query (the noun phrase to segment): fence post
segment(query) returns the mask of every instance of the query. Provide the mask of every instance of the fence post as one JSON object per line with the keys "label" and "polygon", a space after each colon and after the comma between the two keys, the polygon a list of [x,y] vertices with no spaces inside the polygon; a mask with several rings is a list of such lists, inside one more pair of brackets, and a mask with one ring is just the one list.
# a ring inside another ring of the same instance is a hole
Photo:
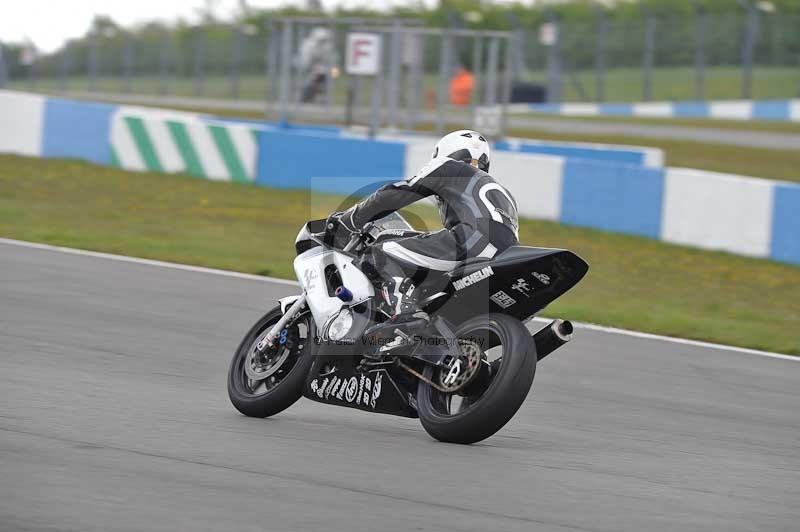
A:
{"label": "fence post", "polygon": [[94,92],[96,89],[96,81],[98,67],[99,41],[99,31],[95,29],[92,31],[88,61],[88,88],[87,86],[89,92]]}
{"label": "fence post", "polygon": [[[303,85],[306,80],[303,76],[304,73],[301,69],[299,61],[294,64],[293,72],[294,70],[293,87],[293,104],[296,106],[300,104],[303,90]],[[297,21],[296,38],[297,44],[296,48],[289,47],[292,49],[297,50],[297,56],[302,49],[303,43],[308,36],[310,32],[308,23]],[[290,53],[289,60],[290,64],[292,64],[294,59]]]}
{"label": "fence post", "polygon": [[4,58],[3,47],[2,41],[0,41],[0,88],[2,88],[6,85],[8,78],[7,70]]}
{"label": "fence post", "polygon": [[59,88],[61,92],[66,92],[68,89],[68,79],[70,71],[71,62],[70,57],[72,47],[68,41],[64,46],[62,51],[59,76],[60,76]]}
{"label": "fence post", "polygon": [[508,107],[511,97],[513,68],[512,65],[514,51],[516,40],[512,35],[505,39],[506,53],[505,67],[502,78],[501,111],[499,134],[499,138],[504,138],[507,130],[508,120]]}
{"label": "fence post", "polygon": [[595,100],[602,103],[605,99],[604,95],[605,83],[606,59],[608,28],[608,21],[604,10],[598,6],[596,9],[596,19],[597,33],[595,51]]}
{"label": "fence post", "polygon": [[473,122],[475,119],[477,107],[480,103],[480,97],[481,93],[480,88],[480,82],[482,74],[483,40],[479,33],[475,33],[472,38],[473,46],[472,71],[475,80],[471,102],[471,113],[473,117]]}
{"label": "fence post", "polygon": [[264,92],[265,104],[265,117],[269,116],[271,104],[276,100],[276,93],[278,50],[276,26],[271,18],[265,21],[264,29],[266,34],[265,45],[265,68],[264,72],[266,81],[265,94]]}
{"label": "fence post", "polygon": [[519,18],[515,13],[511,12],[506,14],[506,19],[513,32],[510,41],[512,44],[512,57],[511,61],[512,69],[512,76],[513,80],[519,80],[525,72],[525,60],[524,56],[525,32],[521,25]]}
{"label": "fence post", "polygon": [[195,96],[202,96],[204,92],[205,70],[205,26],[199,25],[195,28],[194,35],[194,59],[193,63],[194,83],[193,91]]}
{"label": "fence post", "polygon": [[706,36],[708,15],[704,6],[696,1],[695,4],[695,100],[705,100],[705,91],[706,47]]}
{"label": "fence post", "polygon": [[391,32],[391,41],[389,53],[389,72],[387,102],[389,116],[388,125],[392,129],[397,128],[398,123],[397,119],[399,96],[400,72],[400,66],[402,61],[401,38],[401,27],[398,21],[394,21]]}
{"label": "fence post", "polygon": [[243,45],[242,40],[244,36],[240,21],[234,21],[231,30],[233,34],[231,60],[230,64],[229,93],[232,99],[239,99],[240,93],[240,70],[241,54]]}
{"label": "fence post", "polygon": [[[371,110],[370,117],[369,134],[370,138],[374,138],[377,134],[382,124],[382,97],[384,89],[384,82],[385,76],[384,69],[380,68],[376,76],[372,78]],[[385,55],[385,50],[383,46],[381,49],[381,55]],[[381,57],[381,64],[386,64]]]}
{"label": "fence post", "polygon": [[169,50],[168,40],[169,38],[167,29],[164,28],[161,35],[159,47],[159,94],[163,95],[167,94],[169,90],[168,73],[168,56]]}
{"label": "fence post", "polygon": [[745,29],[742,50],[742,77],[741,98],[748,99],[752,97],[753,65],[755,44],[758,36],[758,11],[756,7],[747,0],[739,0],[746,13]]}
{"label": "fence post", "polygon": [[123,61],[123,91],[128,94],[132,92],[132,85],[133,69],[135,57],[135,46],[133,34],[128,34],[126,40]]}
{"label": "fence post", "polygon": [[281,123],[288,123],[289,92],[291,87],[291,51],[293,39],[293,29],[291,20],[287,20],[283,22],[281,46],[280,76],[279,93],[279,110]]}
{"label": "fence post", "polygon": [[497,78],[499,50],[499,42],[497,37],[492,37],[489,42],[488,54],[487,72],[484,95],[484,105],[489,106],[495,105],[497,98]]}
{"label": "fence post", "polygon": [[643,57],[643,101],[650,101],[652,98],[652,71],[653,67],[655,43],[656,21],[654,14],[647,8],[645,18],[645,25]]}
{"label": "fence post", "polygon": [[423,70],[424,50],[426,42],[426,37],[424,34],[415,32],[412,30],[407,31],[405,39],[411,38],[412,46],[407,39],[405,45],[411,49],[406,51],[408,51],[409,72],[407,78],[406,114],[407,118],[407,129],[413,129],[419,121],[420,109],[424,100]]}
{"label": "fence post", "polygon": [[440,58],[439,84],[437,92],[437,113],[436,126],[438,134],[443,134],[446,127],[445,109],[450,73],[450,58],[452,46],[452,36],[446,29],[441,36],[439,60]]}
{"label": "fence post", "polygon": [[548,92],[548,102],[560,103],[563,98],[563,80],[561,50],[561,26],[557,16],[551,12],[547,14],[548,23],[552,25],[553,36],[553,40],[548,49],[547,64]]}
{"label": "fence post", "polygon": [[[337,55],[335,52],[331,54],[328,54],[326,66],[327,71],[325,81],[325,104],[330,108],[335,105],[336,87],[336,80],[333,75],[333,68],[339,68]],[[335,22],[331,22],[328,29],[330,34],[330,38],[333,50],[337,50],[337,45],[339,41],[338,26]]]}

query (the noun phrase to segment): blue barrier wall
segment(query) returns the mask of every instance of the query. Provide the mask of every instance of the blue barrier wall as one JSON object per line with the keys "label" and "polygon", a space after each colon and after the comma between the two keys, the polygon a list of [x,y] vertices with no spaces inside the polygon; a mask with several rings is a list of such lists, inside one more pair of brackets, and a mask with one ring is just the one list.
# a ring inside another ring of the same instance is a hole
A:
{"label": "blue barrier wall", "polygon": [[403,178],[406,145],[398,142],[388,142],[342,137],[326,137],[322,143],[320,136],[276,131],[262,131],[259,136],[259,144],[256,183],[279,188],[308,189],[331,193],[348,194],[356,191],[371,192],[387,181]]}
{"label": "blue barrier wall", "polygon": [[[688,101],[621,103],[600,103],[528,104],[527,109],[534,113],[557,114],[576,116],[635,116],[669,118],[706,118],[740,120],[800,121],[800,100],[722,100],[720,101]],[[524,107],[517,111],[523,111]]]}
{"label": "blue barrier wall", "polygon": [[777,184],[774,193],[773,221],[772,230],[771,257],[777,260],[791,263],[800,264],[800,185],[784,184]]}
{"label": "blue barrier wall", "polygon": [[46,157],[55,157],[78,158],[101,164],[111,164],[111,151],[109,141],[111,116],[118,106],[48,98],[45,105],[45,119],[43,137],[42,155]]}
{"label": "blue barrier wall", "polygon": [[547,144],[519,142],[497,141],[494,146],[494,150],[549,155],[572,158],[588,159],[625,164],[644,165],[646,161],[645,151],[640,150],[604,149],[564,144]]}
{"label": "blue barrier wall", "polygon": [[663,200],[664,178],[664,171],[660,169],[649,169],[636,166],[608,165],[572,159],[567,159],[564,164],[562,191],[561,221],[569,224],[593,227],[606,230],[659,238],[661,231],[661,213]]}

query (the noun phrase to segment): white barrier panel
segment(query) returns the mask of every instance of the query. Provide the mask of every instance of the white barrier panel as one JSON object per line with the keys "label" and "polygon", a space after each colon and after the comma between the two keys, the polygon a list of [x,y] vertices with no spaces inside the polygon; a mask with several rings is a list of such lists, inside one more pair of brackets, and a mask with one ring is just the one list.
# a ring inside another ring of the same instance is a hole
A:
{"label": "white barrier panel", "polygon": [[708,249],[721,250],[757,257],[768,257],[770,252],[774,184],[770,181],[682,168],[668,168],[666,174],[664,201],[662,217],[662,240]]}
{"label": "white barrier panel", "polygon": [[674,113],[672,104],[667,102],[649,102],[645,103],[635,103],[632,108],[632,113],[634,116],[663,118],[664,117],[671,117]]}
{"label": "white barrier panel", "polygon": [[42,147],[46,98],[42,96],[9,91],[0,91],[0,152],[32,156],[40,156],[42,152]]}
{"label": "white barrier panel", "polygon": [[[564,157],[502,151],[495,151],[492,156],[491,174],[513,194],[518,204],[519,215],[525,217],[558,221],[561,213],[562,180]],[[410,139],[407,144],[405,166],[405,176],[412,176],[431,160],[433,139]]]}
{"label": "white barrier panel", "polygon": [[800,100],[795,100],[790,103],[790,114],[789,112],[790,120],[793,121],[800,122]]}
{"label": "white barrier panel", "polygon": [[252,127],[244,124],[199,119],[191,115],[157,112],[134,113],[125,108],[130,114],[118,112],[112,117],[111,134],[111,146],[119,167],[130,170],[173,173],[186,172],[196,176],[214,180],[249,182],[255,181],[258,152],[258,142]]}
{"label": "white barrier panel", "polygon": [[491,171],[492,175],[511,192],[517,202],[518,214],[522,217],[559,221],[561,214],[563,174],[564,158],[560,157],[504,152],[493,157]]}
{"label": "white barrier panel", "polygon": [[753,106],[751,101],[720,101],[710,103],[710,114],[711,118],[731,120],[749,120],[752,115],[752,110]]}
{"label": "white barrier panel", "polygon": [[596,104],[572,103],[561,104],[561,114],[568,116],[595,116],[600,114],[600,107]]}
{"label": "white barrier panel", "polygon": [[[406,139],[398,137],[397,140],[403,141],[407,141],[405,160],[404,164],[405,172],[405,177],[409,178],[413,176],[431,160],[436,139],[432,138],[412,139]],[[388,137],[392,140],[396,139],[393,137]]]}

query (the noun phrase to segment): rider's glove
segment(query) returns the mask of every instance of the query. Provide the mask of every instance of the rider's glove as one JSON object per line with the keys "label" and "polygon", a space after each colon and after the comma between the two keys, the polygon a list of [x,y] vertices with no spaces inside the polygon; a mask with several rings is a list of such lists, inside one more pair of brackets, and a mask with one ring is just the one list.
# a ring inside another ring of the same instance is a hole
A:
{"label": "rider's glove", "polygon": [[343,243],[347,243],[353,235],[359,231],[353,226],[349,211],[344,212],[335,212],[329,216],[326,222],[323,240],[326,244],[336,247],[336,244]]}

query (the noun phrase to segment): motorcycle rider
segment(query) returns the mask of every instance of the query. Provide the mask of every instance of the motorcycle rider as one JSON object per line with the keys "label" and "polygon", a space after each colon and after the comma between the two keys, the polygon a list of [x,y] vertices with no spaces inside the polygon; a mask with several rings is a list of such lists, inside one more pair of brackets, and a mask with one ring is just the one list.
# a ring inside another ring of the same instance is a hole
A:
{"label": "motorcycle rider", "polygon": [[384,280],[383,292],[394,311],[393,322],[398,323],[428,316],[419,311],[414,295],[416,289],[430,272],[447,273],[468,258],[483,257],[488,259],[518,243],[518,220],[516,202],[509,192],[488,173],[490,165],[490,147],[484,136],[473,130],[461,130],[447,134],[438,141],[431,160],[412,178],[384,186],[367,198],[346,211],[335,213],[328,219],[327,230],[332,232],[342,228],[351,233],[358,232],[366,223],[382,218],[423,198],[435,196],[444,229],[437,231],[377,244],[372,248],[374,268]]}

